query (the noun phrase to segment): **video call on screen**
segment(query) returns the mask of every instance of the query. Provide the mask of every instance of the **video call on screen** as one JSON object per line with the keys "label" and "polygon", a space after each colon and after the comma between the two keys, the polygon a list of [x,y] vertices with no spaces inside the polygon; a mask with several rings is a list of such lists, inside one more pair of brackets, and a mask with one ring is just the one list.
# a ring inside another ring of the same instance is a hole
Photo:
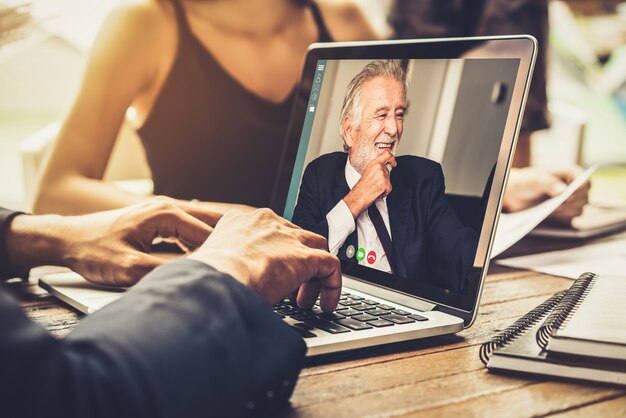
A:
{"label": "video call on screen", "polygon": [[417,281],[459,293],[467,292],[483,222],[493,174],[496,165],[519,63],[518,59],[421,59],[417,60],[319,60],[316,66],[285,214],[295,224],[327,237],[330,251],[344,261],[391,274],[388,280]]}

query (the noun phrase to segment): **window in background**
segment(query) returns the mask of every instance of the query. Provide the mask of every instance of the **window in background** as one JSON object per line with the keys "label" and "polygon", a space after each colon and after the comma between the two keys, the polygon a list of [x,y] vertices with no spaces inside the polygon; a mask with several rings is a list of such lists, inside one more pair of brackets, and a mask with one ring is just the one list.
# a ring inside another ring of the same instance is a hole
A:
{"label": "window in background", "polygon": [[7,0],[0,0],[0,205],[20,209],[25,208],[20,151],[20,143],[27,136],[62,118],[74,98],[82,75],[86,52],[89,48],[102,21],[119,0]]}

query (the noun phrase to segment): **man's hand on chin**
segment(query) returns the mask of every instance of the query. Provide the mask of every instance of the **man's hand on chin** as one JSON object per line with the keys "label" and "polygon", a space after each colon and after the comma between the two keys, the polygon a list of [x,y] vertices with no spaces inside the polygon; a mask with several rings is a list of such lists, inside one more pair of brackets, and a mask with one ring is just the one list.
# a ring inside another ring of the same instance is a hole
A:
{"label": "man's hand on chin", "polygon": [[343,199],[355,219],[373,203],[378,198],[387,196],[392,190],[392,186],[390,180],[390,170],[387,165],[394,167],[397,165],[396,160],[391,152],[385,151],[369,163],[362,174],[361,178],[350,192]]}

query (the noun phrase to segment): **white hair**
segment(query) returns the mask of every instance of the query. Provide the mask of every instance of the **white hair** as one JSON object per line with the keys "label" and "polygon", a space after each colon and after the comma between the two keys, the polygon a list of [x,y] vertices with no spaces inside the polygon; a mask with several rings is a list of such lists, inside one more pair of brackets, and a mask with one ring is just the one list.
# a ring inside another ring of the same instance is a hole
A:
{"label": "white hair", "polygon": [[351,126],[356,127],[360,124],[362,115],[361,92],[363,85],[368,81],[378,77],[391,77],[401,82],[404,88],[405,99],[408,86],[406,71],[402,65],[401,60],[377,60],[369,63],[353,78],[347,87],[345,94],[340,116],[340,134],[343,139],[343,148],[346,153],[349,148],[345,139],[343,125],[344,121],[347,116],[351,116]]}

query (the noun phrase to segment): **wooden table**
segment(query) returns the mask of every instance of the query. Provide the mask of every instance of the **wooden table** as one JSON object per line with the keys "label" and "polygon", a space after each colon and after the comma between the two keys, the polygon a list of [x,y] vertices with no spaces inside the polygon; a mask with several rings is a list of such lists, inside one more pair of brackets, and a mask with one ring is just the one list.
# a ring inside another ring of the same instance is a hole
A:
{"label": "wooden table", "polygon": [[[601,385],[565,383],[546,379],[507,376],[488,373],[480,361],[478,354],[479,345],[510,324],[554,293],[571,286],[572,280],[492,265],[486,281],[477,319],[472,327],[456,335],[440,337],[340,354],[313,360],[304,368],[292,399],[292,409],[286,413],[287,417],[440,416],[575,416],[585,417],[626,416],[626,391]],[[74,326],[80,316],[30,284],[16,286],[23,305],[30,317],[43,325],[54,335],[63,336]],[[546,244],[526,240],[526,245],[536,249]],[[523,253],[524,246],[518,247],[517,253]]]}

